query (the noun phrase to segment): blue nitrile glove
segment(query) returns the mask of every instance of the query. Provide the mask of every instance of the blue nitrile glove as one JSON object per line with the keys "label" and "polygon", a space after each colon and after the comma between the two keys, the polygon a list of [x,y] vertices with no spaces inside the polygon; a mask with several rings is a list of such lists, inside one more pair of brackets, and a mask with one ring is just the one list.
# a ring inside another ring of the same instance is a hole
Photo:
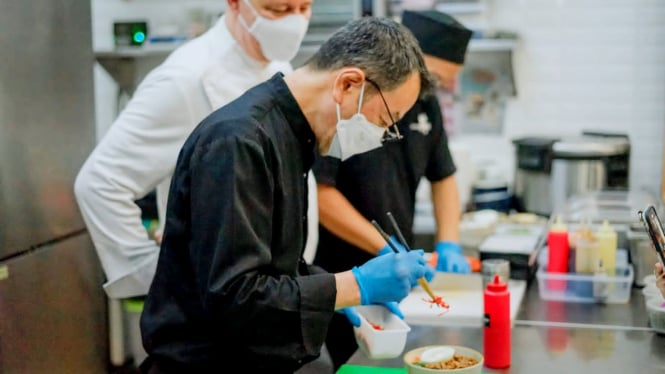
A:
{"label": "blue nitrile glove", "polygon": [[433,278],[436,272],[436,270],[428,264],[429,265],[426,265],[425,273],[424,277],[426,278],[427,282],[430,282]]}
{"label": "blue nitrile glove", "polygon": [[398,302],[407,296],[411,289],[417,284],[417,280],[425,275],[427,270],[427,266],[423,255],[425,251],[419,250],[411,250],[413,251],[397,254],[393,253],[375,257],[359,267],[354,267],[352,270],[360,289],[361,297],[361,304],[365,305],[372,304],[381,304],[393,301]]}
{"label": "blue nitrile glove", "polygon": [[344,314],[352,325],[356,327],[360,327],[361,323],[361,320],[359,315],[357,312],[355,307],[348,307],[337,311],[340,313]]}
{"label": "blue nitrile glove", "polygon": [[[400,252],[405,252],[408,250],[404,246],[399,243],[394,236],[390,236],[390,240],[399,251]],[[435,269],[429,266],[427,266],[425,277],[429,283],[435,275]],[[391,247],[387,243],[376,255],[379,256],[390,253],[394,253]],[[422,250],[421,248],[416,250]]]}
{"label": "blue nitrile glove", "polygon": [[[391,235],[390,240],[390,241],[399,251],[400,252],[405,252],[407,251],[405,247],[397,241],[395,237]],[[381,249],[377,252],[377,256],[379,256],[390,253],[394,253],[391,247],[386,243],[386,245]]]}
{"label": "blue nitrile glove", "polygon": [[[352,325],[356,327],[360,327],[361,323],[360,317],[355,307],[349,307],[339,310],[340,313],[344,314]],[[382,305],[388,309],[388,310],[399,318],[404,320],[404,316],[399,308],[398,303],[394,302],[389,302]]]}
{"label": "blue nitrile glove", "polygon": [[438,256],[437,265],[437,270],[442,272],[465,273],[470,273],[470,267],[466,259],[462,254],[462,247],[457,243],[449,241],[440,241],[435,246],[435,250]]}

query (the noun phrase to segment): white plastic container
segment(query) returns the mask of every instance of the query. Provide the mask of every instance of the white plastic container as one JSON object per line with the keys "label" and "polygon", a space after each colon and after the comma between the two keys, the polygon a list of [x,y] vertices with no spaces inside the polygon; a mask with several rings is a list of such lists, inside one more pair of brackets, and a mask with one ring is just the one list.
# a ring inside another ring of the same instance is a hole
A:
{"label": "white plastic container", "polygon": [[656,251],[653,249],[650,237],[646,231],[637,231],[637,227],[631,227],[631,228],[627,233],[627,238],[629,242],[630,255],[636,275],[635,281],[635,285],[639,287],[645,286],[645,282],[651,274],[653,276],[654,264],[659,261]]}
{"label": "white plastic container", "polygon": [[[361,318],[361,327],[354,327],[355,336],[359,347],[370,359],[381,359],[394,358],[400,356],[405,346],[407,335],[411,328],[402,320],[384,307],[378,306],[358,306],[356,309]],[[372,324],[380,326],[381,329],[374,328]]]}
{"label": "white plastic container", "polygon": [[656,278],[655,274],[650,274],[643,277],[643,278],[642,282],[645,286],[651,284],[655,285],[656,283]]}
{"label": "white plastic container", "polygon": [[644,295],[645,301],[646,302],[647,302],[652,299],[656,299],[658,300],[665,301],[663,298],[662,294],[658,288],[655,283],[649,283],[645,285],[645,286],[642,290],[642,294]]}
{"label": "white plastic container", "polygon": [[665,334],[665,303],[662,299],[660,300],[653,298],[647,302],[647,310],[649,317],[649,322],[651,327],[657,332],[661,334]]}

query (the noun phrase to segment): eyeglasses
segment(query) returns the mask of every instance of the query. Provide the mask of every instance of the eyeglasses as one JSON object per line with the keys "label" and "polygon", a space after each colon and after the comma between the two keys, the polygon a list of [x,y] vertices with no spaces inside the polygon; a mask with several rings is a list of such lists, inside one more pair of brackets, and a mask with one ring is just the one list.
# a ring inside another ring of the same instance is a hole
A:
{"label": "eyeglasses", "polygon": [[403,138],[399,131],[397,124],[392,115],[392,113],[384,97],[380,88],[377,83],[372,80],[366,77],[365,80],[374,86],[377,90],[382,100],[387,111],[389,117],[391,121],[391,123],[387,128],[382,139],[382,143],[383,142],[397,141]]}

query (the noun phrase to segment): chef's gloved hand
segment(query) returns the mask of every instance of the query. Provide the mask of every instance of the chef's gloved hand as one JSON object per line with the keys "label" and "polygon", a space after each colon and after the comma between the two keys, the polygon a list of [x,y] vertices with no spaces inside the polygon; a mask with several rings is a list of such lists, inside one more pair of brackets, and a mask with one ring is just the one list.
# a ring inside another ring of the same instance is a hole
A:
{"label": "chef's gloved hand", "polygon": [[435,250],[438,256],[437,265],[437,270],[442,272],[465,273],[470,273],[470,266],[466,259],[463,255],[461,246],[457,243],[449,241],[439,241],[435,246]]}
{"label": "chef's gloved hand", "polygon": [[[339,312],[345,315],[351,324],[356,327],[360,327],[361,323],[360,317],[355,307],[348,307],[340,310]],[[400,319],[404,319],[404,315],[399,308],[398,303],[394,302],[389,302],[382,305],[386,308]]]}
{"label": "chef's gloved hand", "polygon": [[436,270],[428,264],[426,266],[425,273],[424,277],[426,278],[427,282],[429,282],[433,279],[436,272]]}
{"label": "chef's gloved hand", "polygon": [[361,323],[361,320],[359,315],[355,307],[348,307],[337,311],[340,313],[344,314],[352,325],[356,327],[360,327]]}
{"label": "chef's gloved hand", "polygon": [[422,250],[411,250],[413,251],[397,254],[393,253],[375,257],[359,267],[354,267],[352,271],[360,288],[361,304],[365,305],[374,304],[382,304],[390,302],[398,302],[407,296],[411,289],[417,284],[417,280],[425,275],[427,271],[427,267]]}
{"label": "chef's gloved hand", "polygon": [[[394,236],[390,236],[390,241],[399,251],[400,252],[407,252],[407,250],[403,245],[399,243]],[[392,249],[387,242],[386,245],[381,249],[377,252],[377,256],[379,256],[390,253],[394,253]]]}
{"label": "chef's gloved hand", "polygon": [[[397,240],[393,235],[390,238],[391,243],[401,252],[407,252],[407,249],[402,245]],[[435,269],[429,266],[427,266],[425,277],[428,282],[431,281],[435,274]],[[390,253],[394,253],[391,247],[387,243],[376,255],[379,256]],[[422,250],[421,248],[416,250]]]}

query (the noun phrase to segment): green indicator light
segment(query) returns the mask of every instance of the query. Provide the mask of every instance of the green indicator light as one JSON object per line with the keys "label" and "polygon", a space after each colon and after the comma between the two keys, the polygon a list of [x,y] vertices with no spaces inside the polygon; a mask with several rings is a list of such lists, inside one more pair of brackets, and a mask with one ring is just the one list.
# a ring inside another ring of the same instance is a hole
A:
{"label": "green indicator light", "polygon": [[138,31],[140,32],[135,32],[133,35],[133,40],[135,43],[139,43],[139,44],[144,42],[146,37],[144,32],[142,32]]}

